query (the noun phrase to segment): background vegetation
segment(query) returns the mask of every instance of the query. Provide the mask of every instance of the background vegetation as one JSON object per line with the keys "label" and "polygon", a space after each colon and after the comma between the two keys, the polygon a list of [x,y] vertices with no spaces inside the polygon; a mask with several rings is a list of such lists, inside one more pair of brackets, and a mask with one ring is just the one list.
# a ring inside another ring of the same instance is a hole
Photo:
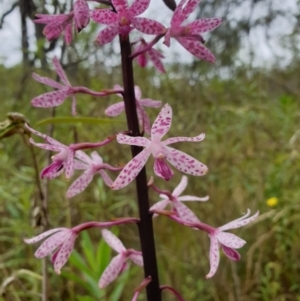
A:
{"label": "background vegetation", "polygon": [[[218,66],[212,66],[204,62],[196,62],[190,65],[179,63],[169,63],[166,74],[159,75],[152,69],[135,69],[136,84],[140,86],[144,96],[170,103],[173,107],[174,117],[169,136],[193,136],[205,131],[206,139],[198,144],[178,144],[178,148],[200,159],[210,168],[208,174],[202,178],[189,177],[189,184],[185,194],[201,196],[210,195],[209,203],[188,204],[204,222],[218,226],[238,217],[249,208],[254,212],[259,209],[261,214],[257,221],[247,227],[233,231],[248,242],[241,250],[242,260],[234,264],[223,255],[217,274],[210,280],[205,279],[209,266],[208,258],[209,240],[204,233],[182,227],[160,216],[154,222],[161,283],[170,284],[178,289],[188,301],[227,300],[231,301],[278,300],[300,300],[300,253],[299,230],[300,206],[299,202],[300,138],[299,124],[300,70],[298,56],[291,47],[292,60],[284,66],[277,64],[264,68],[256,68],[244,62],[238,68],[234,61],[229,64],[227,51]],[[41,284],[41,261],[32,257],[36,246],[25,245],[21,239],[40,233],[41,213],[31,153],[19,134],[0,141],[0,287],[2,300],[40,300]],[[76,248],[60,276],[56,275],[49,263],[49,300],[87,301],[96,300],[131,300],[133,290],[143,277],[141,269],[133,267],[106,290],[100,291],[97,286],[98,279],[113,254],[102,240],[98,230],[92,230],[77,239]],[[108,190],[96,176],[93,183],[81,194],[70,200],[66,199],[65,192],[70,184],[62,176],[48,183],[48,217],[51,227],[64,226],[69,227],[88,220],[106,220],[121,216],[135,216],[137,212],[133,185],[118,192]],[[47,90],[31,78],[32,71],[55,77],[48,64],[51,53],[40,50],[48,44],[42,41],[42,46],[21,64],[10,68],[0,67],[1,120],[5,120],[7,112],[15,111],[23,113],[33,127],[42,132],[48,132],[51,125],[37,125],[39,121],[52,115],[51,110],[32,108],[29,100]],[[84,52],[83,42],[89,43],[90,36],[83,34],[79,50],[74,47],[67,50],[64,55],[70,81],[75,85],[85,85],[97,91],[121,82],[120,71],[114,54],[108,55],[111,49],[97,50],[97,64],[90,65],[91,61],[77,63]],[[112,133],[124,129],[124,124],[104,125],[77,123],[75,124],[55,124],[53,136],[63,142],[100,140]],[[115,96],[99,99],[83,96],[78,96],[78,116],[103,117],[104,108],[120,99]],[[105,160],[115,164],[125,162],[129,159],[128,148],[113,143],[99,151]],[[135,225],[117,228],[125,245],[139,249],[139,242]],[[155,179],[156,185],[172,190],[180,180],[181,175],[176,173],[175,179],[169,183]],[[69,116],[71,101],[67,102],[56,110],[56,116]],[[48,154],[35,148],[40,170],[46,163]],[[104,57],[115,65],[106,69],[103,65]],[[273,197],[279,199],[276,205],[266,201]],[[157,202],[158,196],[151,192],[151,202]],[[151,162],[147,164],[149,176],[153,174]],[[173,296],[164,293],[164,300],[174,300]],[[158,111],[149,111],[152,122]],[[294,31],[288,38],[295,41],[297,36]],[[235,48],[230,59],[238,56]],[[125,116],[119,116],[118,121],[125,121]],[[43,65],[42,70],[33,66]],[[237,49],[241,40],[237,37]]]}

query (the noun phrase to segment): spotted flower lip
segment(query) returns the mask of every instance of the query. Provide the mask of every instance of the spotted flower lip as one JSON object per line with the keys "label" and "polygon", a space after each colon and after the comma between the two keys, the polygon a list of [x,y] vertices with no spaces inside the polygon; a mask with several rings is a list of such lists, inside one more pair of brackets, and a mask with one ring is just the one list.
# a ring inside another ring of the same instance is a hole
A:
{"label": "spotted flower lip", "polygon": [[171,20],[170,26],[167,30],[164,41],[164,45],[170,46],[170,39],[174,38],[188,51],[195,56],[200,59],[206,60],[210,62],[214,62],[215,58],[213,54],[204,46],[204,40],[201,34],[207,32],[211,31],[218,27],[222,23],[222,19],[218,18],[209,18],[199,19],[186,25],[181,25],[188,17],[197,7],[201,0],[181,0],[178,5],[175,11]]}
{"label": "spotted flower lip", "polygon": [[109,9],[98,9],[94,10],[91,14],[91,18],[96,22],[102,24],[109,25],[101,31],[96,39],[99,44],[105,44],[111,42],[118,34],[123,36],[127,36],[134,28],[145,34],[155,35],[163,33],[165,31],[165,27],[158,22],[153,20],[140,17],[136,17],[144,12],[145,12],[149,5],[150,0],[135,0],[129,8],[127,0],[111,0],[112,4],[115,10],[115,13]]}
{"label": "spotted flower lip", "polygon": [[[179,137],[169,138],[164,141],[160,141],[170,128],[172,119],[172,107],[167,103],[161,110],[153,124],[151,130],[151,135],[150,139],[143,137],[132,137],[122,134],[117,134],[117,141],[122,144],[127,144],[145,147],[145,149],[127,163],[112,185],[111,188],[115,190],[121,189],[131,183],[146,163],[151,153],[155,159],[154,168],[156,175],[167,180],[170,179],[170,169],[168,169],[166,161],[182,172],[196,176],[201,176],[205,175],[208,169],[205,165],[194,158],[167,145],[178,142],[201,142],[205,137],[204,133],[194,137]],[[157,167],[159,164],[164,166]]]}
{"label": "spotted flower lip", "polygon": [[[147,98],[142,99],[142,94],[141,90],[139,86],[135,86],[134,88],[136,101],[136,106],[138,118],[140,125],[144,127],[143,128],[146,133],[150,133],[150,121],[148,115],[145,110],[144,107],[146,107],[157,108],[161,106],[162,102],[157,100],[154,100]],[[113,117],[119,115],[123,110],[124,112],[125,108],[124,101],[121,101],[110,106],[105,110],[105,114]],[[122,87],[119,85],[115,85],[113,90],[120,91],[124,91]],[[118,96],[123,97],[121,94],[117,94]]]}
{"label": "spotted flower lip", "polygon": [[[164,210],[169,204],[179,218],[188,222],[200,222],[200,221],[193,211],[181,202],[192,201],[199,201],[201,202],[208,201],[209,197],[208,196],[204,197],[199,197],[187,195],[183,196],[180,196],[187,186],[188,182],[187,176],[183,175],[181,180],[179,184],[172,193],[167,193],[163,191],[159,191],[157,188],[153,188],[158,192],[161,192],[160,197],[163,199],[151,206],[150,210]],[[156,214],[153,215],[156,216]]]}
{"label": "spotted flower lip", "polygon": [[111,248],[115,250],[119,254],[112,258],[109,264],[104,271],[99,281],[99,287],[104,288],[116,279],[118,275],[128,268],[127,261],[129,259],[139,266],[143,266],[143,261],[142,252],[131,249],[126,249],[121,241],[110,231],[104,228],[101,232],[104,239]]}

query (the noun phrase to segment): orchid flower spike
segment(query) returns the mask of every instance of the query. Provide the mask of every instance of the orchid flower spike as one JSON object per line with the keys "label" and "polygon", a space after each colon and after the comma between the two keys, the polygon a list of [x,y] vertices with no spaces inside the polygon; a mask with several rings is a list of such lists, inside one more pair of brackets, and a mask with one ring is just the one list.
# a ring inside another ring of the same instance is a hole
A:
{"label": "orchid flower spike", "polygon": [[[135,92],[136,104],[137,113],[140,125],[144,127],[143,128],[146,133],[150,133],[150,121],[148,116],[145,110],[144,111],[144,107],[148,107],[157,108],[161,106],[161,101],[155,100],[154,100],[147,98],[141,99],[142,94],[140,89],[138,85],[134,87]],[[118,115],[123,111],[125,110],[124,101],[122,101],[108,107],[105,111],[105,114],[113,117]],[[122,87],[118,85],[114,85],[114,90],[119,91],[124,91]],[[116,94],[120,97],[122,97],[122,94]]]}
{"label": "orchid flower spike", "polygon": [[143,52],[143,49],[147,48],[148,45],[144,39],[141,39],[139,45],[135,47],[134,54],[133,52],[132,56],[135,56],[135,53],[142,52],[138,55],[134,58],[136,58],[137,62],[142,68],[146,67],[146,66],[148,62],[148,57],[153,64],[155,68],[159,71],[165,74],[165,70],[161,60],[164,58],[164,57],[161,52],[160,52],[152,47]]}
{"label": "orchid flower spike", "polygon": [[105,44],[111,42],[117,34],[118,35],[127,36],[134,28],[145,34],[156,35],[161,34],[166,31],[163,25],[156,21],[140,17],[136,17],[144,12],[145,12],[149,5],[150,0],[135,0],[129,8],[127,0],[111,0],[112,4],[115,10],[115,13],[109,9],[97,9],[92,12],[91,17],[95,22],[102,24],[109,25],[100,32],[97,38],[97,42],[100,44]]}
{"label": "orchid flower spike", "polygon": [[182,172],[196,176],[201,176],[205,175],[208,169],[205,165],[194,158],[178,150],[172,148],[167,145],[178,142],[198,142],[203,140],[205,136],[203,133],[198,136],[189,138],[187,137],[179,137],[169,138],[164,141],[160,141],[170,128],[172,119],[172,107],[167,103],[162,109],[153,124],[151,130],[151,138],[149,139],[142,137],[132,137],[122,134],[117,134],[117,141],[122,144],[141,146],[145,147],[145,149],[131,160],[126,165],[112,185],[111,188],[115,190],[123,188],[132,182],[146,163],[151,153],[155,159],[154,166],[154,171],[156,175],[168,181],[172,178],[173,172],[164,160],[169,161],[173,166]]}
{"label": "orchid flower spike", "polygon": [[214,275],[217,270],[219,263],[220,258],[219,249],[221,247],[225,255],[230,259],[234,261],[238,261],[241,257],[239,253],[235,249],[241,248],[246,242],[246,241],[231,233],[223,232],[227,230],[239,228],[248,224],[255,220],[259,214],[259,212],[250,217],[250,210],[248,209],[245,215],[222,226],[209,233],[210,241],[211,241],[209,259],[210,257],[210,270],[206,277],[206,278],[210,278]]}
{"label": "orchid flower spike", "polygon": [[128,268],[127,260],[130,259],[136,264],[143,267],[143,261],[142,252],[131,249],[126,249],[120,240],[110,231],[106,229],[101,230],[104,239],[111,248],[115,250],[119,254],[113,257],[111,261],[104,271],[99,281],[99,287],[104,288],[116,279],[118,275]]}
{"label": "orchid flower spike", "polygon": [[84,162],[79,168],[79,166],[75,169],[81,169],[85,170],[83,174],[72,183],[68,190],[66,194],[67,197],[70,198],[82,192],[90,183],[92,181],[95,174],[100,174],[105,184],[110,187],[113,182],[105,170],[116,171],[120,171],[124,167],[114,167],[110,165],[102,162],[103,160],[98,153],[96,151],[92,152],[90,157],[82,151],[79,155],[80,160]]}
{"label": "orchid flower spike", "polygon": [[[178,186],[174,189],[173,193],[163,193],[165,192],[153,187],[157,192],[161,192],[160,196],[162,200],[153,205],[149,210],[164,210],[169,204],[172,208],[172,209],[179,218],[188,222],[200,222],[200,221],[193,211],[189,209],[186,205],[182,204],[182,202],[189,201],[199,201],[201,202],[209,200],[208,196],[202,198],[188,195],[184,196],[179,196],[185,189],[187,185],[188,181],[188,177],[183,175],[181,181]],[[157,217],[157,214],[153,215]]]}
{"label": "orchid flower spike", "polygon": [[71,44],[73,38],[72,29],[72,24],[74,19],[75,29],[79,32],[88,25],[90,19],[88,3],[84,0],[76,0],[74,3],[74,10],[67,14],[50,15],[46,14],[36,14],[37,19],[33,21],[39,24],[46,24],[45,28],[44,28],[43,32],[47,39],[47,40],[51,41],[58,38],[64,30],[65,34],[65,40],[67,45]]}
{"label": "orchid flower spike", "polygon": [[206,60],[210,62],[214,62],[215,58],[213,54],[204,46],[204,40],[201,34],[215,29],[222,23],[222,19],[218,18],[199,19],[186,25],[181,25],[188,17],[197,7],[201,0],[181,0],[176,9],[171,20],[170,28],[167,30],[164,41],[164,45],[170,46],[170,38],[174,38],[188,51],[200,59]]}

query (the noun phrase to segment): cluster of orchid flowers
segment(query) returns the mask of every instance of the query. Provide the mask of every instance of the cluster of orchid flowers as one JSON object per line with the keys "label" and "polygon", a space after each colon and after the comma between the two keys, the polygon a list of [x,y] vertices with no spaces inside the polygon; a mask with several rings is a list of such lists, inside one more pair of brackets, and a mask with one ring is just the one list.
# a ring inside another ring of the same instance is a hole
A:
{"label": "cluster of orchid flowers", "polygon": [[[43,149],[55,152],[51,164],[42,170],[41,177],[52,179],[64,173],[66,178],[70,179],[76,171],[82,171],[81,175],[71,184],[66,193],[67,198],[71,198],[80,193],[91,183],[95,175],[100,175],[107,186],[114,190],[119,190],[129,185],[138,175],[152,154],[154,161],[154,171],[155,175],[169,182],[174,173],[169,164],[183,173],[195,176],[204,176],[208,170],[207,166],[189,155],[168,145],[180,142],[200,142],[206,137],[203,133],[194,137],[175,137],[162,140],[171,127],[173,113],[170,104],[164,105],[152,125],[145,109],[146,107],[157,108],[162,105],[161,101],[143,98],[139,87],[135,85],[135,102],[138,119],[143,132],[150,137],[131,136],[129,131],[118,133],[98,142],[84,142],[66,145],[25,125],[29,132],[43,139],[45,143],[36,142],[30,137],[31,144]],[[44,32],[48,40],[57,38],[64,30],[66,43],[70,43],[72,39],[72,23],[78,32],[88,25],[90,18],[99,23],[108,26],[98,34],[97,41],[101,44],[110,43],[117,34],[126,37],[134,29],[147,34],[157,35],[149,44],[142,37],[132,57],[136,57],[140,65],[145,67],[148,55],[158,70],[165,71],[161,62],[162,55],[152,47],[163,37],[165,45],[170,46],[170,39],[174,38],[190,52],[199,58],[214,62],[214,57],[204,45],[202,33],[213,29],[220,25],[222,19],[200,19],[185,25],[181,25],[196,8],[201,0],[181,0],[175,10],[169,29],[156,21],[139,17],[148,7],[150,0],[135,0],[129,8],[126,0],[111,0],[112,9],[96,9],[90,11],[86,0],[76,0],[71,13],[52,16],[38,14],[36,22],[46,24]],[[216,272],[220,261],[219,249],[221,248],[227,257],[235,261],[240,260],[240,254],[235,250],[242,247],[246,242],[237,236],[225,231],[243,226],[251,222],[258,216],[258,212],[250,217],[250,210],[243,216],[220,227],[215,228],[200,221],[196,215],[182,202],[191,201],[206,201],[210,198],[186,195],[180,196],[187,186],[188,180],[187,176],[182,176],[181,183],[171,192],[155,187],[152,176],[147,186],[158,193],[161,199],[150,208],[149,212],[152,216],[163,215],[194,230],[201,230],[207,233],[211,242],[209,255],[210,269],[206,277],[210,279]],[[99,281],[99,287],[104,288],[117,278],[128,266],[128,259],[138,265],[143,266],[143,253],[132,249],[126,249],[120,240],[106,228],[122,224],[139,222],[139,218],[123,218],[108,222],[88,222],[71,228],[58,228],[47,231],[31,239],[25,239],[26,243],[31,244],[45,239],[35,253],[36,257],[40,258],[50,255],[57,274],[66,263],[74,247],[75,241],[80,232],[95,227],[101,228],[102,235],[107,244],[118,253],[111,261],[103,273]],[[48,78],[33,74],[34,79],[55,89],[34,98],[31,102],[33,106],[47,108],[61,105],[68,97],[72,98],[72,113],[76,114],[76,102],[75,95],[82,93],[102,97],[113,94],[123,98],[125,90],[117,84],[113,88],[97,92],[84,87],[71,85],[58,59],[54,57],[53,64],[61,83]],[[124,144],[143,147],[143,150],[125,165],[112,165],[104,163],[100,155],[93,150],[89,156],[84,150],[103,147],[116,140],[120,144]],[[109,116],[117,116],[125,109],[123,100],[108,107],[104,113]],[[133,300],[136,300],[141,290],[152,280],[148,276],[135,291]],[[179,299],[183,300],[174,288],[167,286],[160,287],[173,292]],[[110,172],[120,172],[115,179],[111,178]]]}

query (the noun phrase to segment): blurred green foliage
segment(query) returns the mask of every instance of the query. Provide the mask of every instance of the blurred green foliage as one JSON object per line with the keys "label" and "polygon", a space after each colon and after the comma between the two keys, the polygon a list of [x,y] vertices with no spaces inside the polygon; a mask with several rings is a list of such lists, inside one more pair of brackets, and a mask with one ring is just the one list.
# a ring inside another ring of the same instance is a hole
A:
{"label": "blurred green foliage", "polygon": [[[206,138],[202,143],[178,144],[176,148],[186,151],[209,166],[209,173],[203,178],[190,177],[186,194],[201,196],[210,195],[210,200],[206,203],[188,204],[203,222],[218,226],[240,216],[249,208],[254,212],[259,209],[261,214],[257,221],[247,227],[233,231],[248,242],[241,250],[242,258],[238,263],[231,262],[222,254],[219,270],[213,279],[207,280],[205,276],[209,270],[208,256],[209,240],[206,234],[182,227],[164,217],[156,218],[154,222],[161,283],[175,286],[188,301],[203,301],[218,300],[241,301],[300,300],[300,249],[298,220],[300,216],[299,190],[300,170],[299,100],[300,96],[299,70],[295,66],[285,70],[252,70],[246,67],[235,70],[235,75],[230,79],[202,74],[200,67],[171,65],[166,75],[157,75],[152,69],[146,70],[136,69],[136,83],[141,87],[144,97],[160,100],[170,103],[173,109],[173,123],[168,136],[193,136],[206,132]],[[0,280],[3,300],[39,300],[41,288],[41,261],[32,256],[37,246],[24,245],[21,238],[36,235],[40,230],[32,225],[33,205],[39,204],[31,153],[19,135],[14,135],[1,141],[0,152]],[[133,289],[143,280],[143,270],[132,268],[105,290],[100,291],[97,286],[100,274],[114,254],[102,240],[99,229],[80,234],[76,242],[76,249],[58,277],[49,262],[49,300],[87,301],[98,300],[124,301],[131,300]],[[63,226],[70,227],[88,220],[106,220],[122,216],[137,216],[134,184],[120,191],[110,191],[97,176],[84,192],[70,200],[66,200],[65,193],[70,184],[62,176],[49,182],[48,218],[52,227]],[[21,66],[9,69],[0,66],[2,108],[0,120],[5,120],[7,112],[15,111],[23,113],[33,126],[44,118],[51,118],[51,110],[30,107],[30,99],[46,91],[44,86],[33,81],[30,76],[32,70],[22,70]],[[54,137],[67,144],[76,141],[98,141],[113,133],[123,130],[125,117],[122,115],[115,120],[123,121],[117,124],[55,123]],[[83,85],[95,90],[112,87],[121,82],[119,70],[114,69],[106,76],[96,68],[89,77],[89,69],[80,69],[76,64],[67,70],[71,83]],[[104,118],[104,107],[121,100],[117,97],[95,98],[84,95],[77,97],[79,117]],[[102,157],[112,164],[126,163],[130,156],[129,148],[114,142],[98,151]],[[132,225],[117,228],[125,246],[140,249],[136,226]],[[176,172],[173,180],[168,182],[155,178],[156,185],[164,189],[173,190],[180,180],[180,173]],[[56,117],[70,116],[71,104],[68,100],[56,110]],[[47,163],[47,152],[35,149],[40,169]],[[278,197],[278,204],[270,208],[265,201],[271,197]],[[48,132],[49,123],[35,127],[42,132]],[[35,69],[40,74],[54,77],[54,73]],[[152,122],[159,110],[153,110],[149,112]],[[148,176],[153,175],[151,159],[148,164]],[[174,300],[174,296],[164,293],[164,300]],[[150,191],[152,203],[160,198]]]}

